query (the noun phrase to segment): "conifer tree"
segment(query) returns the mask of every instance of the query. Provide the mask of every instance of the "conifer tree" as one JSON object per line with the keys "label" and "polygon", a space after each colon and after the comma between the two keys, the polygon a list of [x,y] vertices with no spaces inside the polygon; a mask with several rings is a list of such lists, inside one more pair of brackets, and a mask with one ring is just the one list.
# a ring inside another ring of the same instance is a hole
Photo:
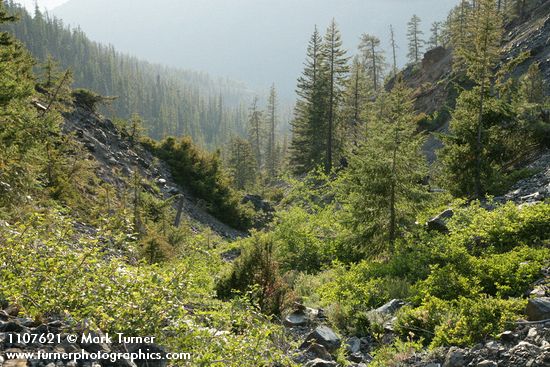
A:
{"label": "conifer tree", "polygon": [[356,154],[351,157],[349,167],[339,182],[339,195],[350,215],[346,219],[351,235],[350,241],[354,246],[353,252],[363,255],[371,255],[385,251],[391,255],[396,240],[405,228],[414,222],[415,216],[427,194],[427,190],[422,181],[427,171],[425,158],[421,150],[424,139],[422,135],[417,134],[411,92],[400,80],[388,95],[382,94],[377,101],[381,113],[369,113],[369,124],[365,141]]}
{"label": "conifer tree", "polygon": [[341,139],[344,139],[340,146],[345,146],[346,142],[355,147],[360,139],[360,129],[364,126],[363,117],[368,98],[368,85],[366,77],[365,68],[364,64],[359,56],[355,56],[351,64],[350,73],[346,86],[344,96],[343,117],[344,125],[342,129]]}
{"label": "conifer tree", "polygon": [[256,164],[256,168],[258,172],[261,168],[263,161],[262,153],[262,149],[264,138],[265,132],[263,124],[263,116],[262,112],[258,109],[258,98],[259,97],[255,96],[249,110],[248,125],[248,140],[250,144],[254,157]]}
{"label": "conifer tree", "polygon": [[421,29],[421,19],[417,15],[413,15],[411,19],[408,24],[408,31],[407,36],[409,43],[409,48],[408,57],[410,62],[415,64],[419,62],[421,59],[424,42],[422,38],[423,33]]}
{"label": "conifer tree", "polygon": [[529,68],[526,74],[521,78],[520,89],[519,93],[527,103],[533,104],[537,104],[541,105],[547,102],[549,99],[545,91],[545,83],[544,79],[541,74],[540,70],[539,63],[535,62]]}
{"label": "conifer tree", "polygon": [[431,32],[431,36],[428,45],[429,49],[433,49],[438,47],[441,45],[442,31],[442,26],[441,22],[434,22],[432,23]]}
{"label": "conifer tree", "polygon": [[276,129],[278,116],[277,115],[277,94],[274,83],[270,89],[268,100],[267,111],[268,137],[266,157],[266,166],[268,175],[270,179],[274,179],[276,175],[277,171]]}
{"label": "conifer tree", "polygon": [[235,186],[239,189],[243,190],[252,186],[254,186],[257,178],[257,172],[256,167],[257,167],[251,145],[248,141],[239,137],[234,137],[229,141],[230,149],[228,162],[229,164],[229,169],[232,175]]}
{"label": "conifer tree", "polygon": [[301,174],[307,172],[316,166],[323,163],[326,151],[326,143],[327,91],[327,82],[322,40],[322,38],[316,26],[308,45],[304,71],[297,81],[297,91],[298,98],[294,111],[294,117],[291,123],[292,129],[292,136],[290,150],[290,162],[292,171],[297,174]]}
{"label": "conifer tree", "polygon": [[[31,104],[30,100],[34,93],[34,76],[32,71],[33,61],[24,47],[8,33],[0,31],[0,168],[0,207],[7,207],[16,203],[18,199],[27,195],[38,185],[36,172],[41,170],[44,153],[42,143],[37,137],[41,136],[42,127],[35,108]],[[0,24],[12,22],[17,19],[8,13],[3,2],[0,2]],[[19,205],[23,202],[19,199]]]}
{"label": "conifer tree", "polygon": [[369,78],[372,82],[372,88],[376,94],[383,82],[385,65],[385,57],[383,51],[379,50],[380,45],[380,41],[377,37],[367,34],[362,34],[359,49],[362,54],[365,70]]}
{"label": "conifer tree", "polygon": [[[460,70],[464,70],[467,76],[475,86],[472,91],[463,92],[464,96],[459,99],[450,127],[451,135],[448,144],[443,150],[443,161],[445,162],[448,181],[460,189],[456,190],[458,194],[480,198],[486,193],[494,176],[494,171],[499,169],[489,162],[490,151],[489,147],[485,146],[488,139],[488,126],[484,126],[484,121],[487,117],[486,108],[486,102],[493,103],[490,93],[494,82],[493,69],[499,60],[501,36],[502,32],[501,18],[496,11],[496,3],[492,0],[478,0],[477,5],[471,12],[469,16],[466,37],[465,41],[455,46],[455,62]],[[453,162],[460,162],[461,168],[457,167]],[[467,170],[471,174],[464,174]]]}
{"label": "conifer tree", "polygon": [[[452,10],[450,14],[448,22],[450,24],[448,25],[450,36],[450,41],[453,47],[458,48],[463,47],[461,48],[467,47],[467,27],[468,25],[470,12],[472,7],[469,0],[461,0],[459,5]],[[456,53],[454,56],[456,60]]]}
{"label": "conifer tree", "polygon": [[335,137],[338,108],[342,95],[343,89],[349,68],[347,64],[346,50],[342,49],[342,42],[340,32],[334,19],[333,19],[326,32],[323,45],[323,53],[327,80],[328,94],[328,101],[326,143],[326,153],[324,165],[325,172],[328,173],[332,170],[334,157]]}

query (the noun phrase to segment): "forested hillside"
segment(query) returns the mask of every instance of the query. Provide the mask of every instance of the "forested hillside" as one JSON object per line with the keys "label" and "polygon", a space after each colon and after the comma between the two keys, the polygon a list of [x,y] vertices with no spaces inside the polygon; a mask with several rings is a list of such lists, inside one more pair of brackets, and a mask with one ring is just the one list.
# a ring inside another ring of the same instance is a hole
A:
{"label": "forested hillside", "polygon": [[[144,134],[139,116],[106,118],[99,107],[110,99],[84,88],[73,89],[71,70],[56,66],[54,59],[39,63],[11,31],[0,31],[0,362],[3,367],[159,367],[174,366],[251,367],[547,367],[550,363],[550,119],[549,73],[550,3],[546,0],[460,0],[447,19],[433,24],[429,41],[422,31],[421,18],[413,14],[407,24],[409,65],[401,71],[395,61],[399,49],[394,39],[391,55],[383,53],[378,36],[364,33],[355,51],[345,49],[337,20],[313,29],[297,87],[298,95],[289,138],[280,133],[281,115],[276,84],[271,87],[265,109],[255,97],[247,106],[240,136],[231,136],[229,129],[210,136],[215,153],[200,149],[190,137],[168,136],[155,141]],[[0,2],[0,25],[12,31],[18,9]],[[131,82],[144,64],[112,52],[112,61],[137,68],[119,81]],[[172,82],[160,71],[152,80],[151,103]],[[442,142],[429,161],[425,148],[429,134]],[[222,114],[204,117],[213,126],[228,128]],[[146,77],[127,87],[129,95],[149,83]],[[212,99],[214,111],[223,111],[223,99]],[[53,27],[71,40],[81,34]],[[109,340],[119,333],[140,339]],[[92,62],[99,81],[104,70]],[[104,48],[90,43],[90,54]],[[49,38],[46,30],[31,39]]]}
{"label": "forested hillside", "polygon": [[200,145],[210,148],[214,148],[226,142],[230,134],[244,134],[247,110],[244,105],[250,102],[252,93],[243,85],[229,80],[214,79],[204,73],[180,70],[152,64],[124,54],[117,52],[113,46],[106,46],[90,41],[80,29],[68,29],[60,20],[38,11],[33,17],[23,8],[9,0],[7,7],[21,19],[17,22],[2,26],[4,30],[8,30],[24,43],[36,59],[45,62],[50,55],[64,68],[71,68],[75,87],[87,88],[106,96],[117,96],[111,105],[112,109],[103,110],[108,114],[122,118],[127,118],[136,113],[144,119],[148,134],[156,139],[171,135],[179,136],[190,135]]}

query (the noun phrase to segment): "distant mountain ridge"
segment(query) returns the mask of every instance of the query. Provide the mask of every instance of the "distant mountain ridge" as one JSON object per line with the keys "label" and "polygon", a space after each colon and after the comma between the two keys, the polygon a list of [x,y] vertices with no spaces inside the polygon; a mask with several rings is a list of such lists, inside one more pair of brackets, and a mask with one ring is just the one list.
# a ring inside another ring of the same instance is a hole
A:
{"label": "distant mountain ridge", "polygon": [[7,5],[11,12],[20,14],[20,21],[1,27],[8,30],[24,43],[38,61],[44,61],[48,55],[59,61],[62,67],[72,69],[74,78],[74,86],[90,89],[104,95],[117,96],[112,106],[112,112],[117,117],[128,118],[134,113],[138,113],[144,120],[149,136],[158,139],[168,135],[190,135],[201,146],[213,149],[225,143],[231,134],[243,134],[245,130],[247,110],[246,106],[250,101],[253,93],[244,84],[226,79],[215,79],[202,72],[194,72],[153,64],[119,52],[112,46],[106,46],[89,40],[83,30],[66,28],[61,20],[39,13],[33,17],[18,4],[8,1]]}
{"label": "distant mountain ridge", "polygon": [[305,55],[306,46],[315,24],[323,34],[333,17],[341,29],[345,47],[350,54],[355,53],[361,34],[367,32],[380,38],[389,60],[389,25],[394,24],[398,46],[398,63],[403,66],[406,62],[407,45],[406,41],[407,23],[414,13],[422,17],[422,30],[427,41],[432,22],[444,20],[451,7],[457,4],[458,0],[235,0],[161,0],[153,1],[117,0],[70,0],[52,12],[69,24],[81,26],[91,38],[97,41],[113,43],[118,48],[154,62],[206,71],[214,75],[222,75],[244,81],[255,88],[266,90],[274,81],[282,98],[291,101]]}

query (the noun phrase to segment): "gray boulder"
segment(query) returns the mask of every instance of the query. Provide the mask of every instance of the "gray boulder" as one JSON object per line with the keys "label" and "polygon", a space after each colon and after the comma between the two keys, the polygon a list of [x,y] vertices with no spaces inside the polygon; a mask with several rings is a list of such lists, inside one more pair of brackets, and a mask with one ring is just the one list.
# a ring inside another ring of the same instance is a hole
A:
{"label": "gray boulder", "polygon": [[538,321],[543,320],[550,319],[550,297],[542,297],[538,298],[534,298],[529,300],[526,308],[526,313],[530,321]]}
{"label": "gray boulder", "polygon": [[306,314],[302,311],[295,311],[285,317],[284,321],[284,325],[288,327],[295,327],[304,326],[308,324],[309,320]]}
{"label": "gray boulder", "polygon": [[357,337],[354,336],[354,337],[349,338],[347,341],[347,348],[348,352],[352,354],[355,353],[359,352],[361,348],[361,340]]}
{"label": "gray boulder", "polygon": [[393,299],[393,300],[374,310],[375,312],[388,315],[392,315],[393,314],[405,305],[405,302],[401,300],[397,299]]}
{"label": "gray boulder", "polygon": [[341,340],[332,329],[327,326],[323,325],[319,326],[307,336],[301,347],[307,347],[314,342],[319,344],[325,347],[329,352],[333,352],[339,348],[341,344]]}
{"label": "gray boulder", "polygon": [[314,359],[320,359],[328,361],[332,361],[332,357],[325,347],[321,345],[316,343],[312,343],[306,350],[306,354]]}
{"label": "gray boulder", "polygon": [[332,361],[328,361],[317,358],[315,359],[310,361],[305,364],[305,367],[336,367],[338,366],[336,362]]}
{"label": "gray boulder", "polygon": [[462,367],[466,365],[465,360],[465,352],[461,349],[455,347],[451,347],[453,348],[450,348],[446,355],[444,363],[443,362],[443,367]]}
{"label": "gray boulder", "polygon": [[453,217],[454,213],[453,209],[447,209],[441,213],[431,219],[427,221],[426,226],[429,231],[437,231],[445,234],[449,232],[447,225],[448,220]]}

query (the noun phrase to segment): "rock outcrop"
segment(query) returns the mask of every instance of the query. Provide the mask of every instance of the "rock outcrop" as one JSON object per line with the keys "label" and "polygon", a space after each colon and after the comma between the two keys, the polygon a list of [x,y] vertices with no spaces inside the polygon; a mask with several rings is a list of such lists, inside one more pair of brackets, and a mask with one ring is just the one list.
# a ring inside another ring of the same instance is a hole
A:
{"label": "rock outcrop", "polygon": [[158,190],[145,184],[143,188],[155,196],[159,190],[163,199],[174,197],[174,208],[183,201],[183,213],[193,224],[195,232],[201,226],[207,226],[220,235],[232,239],[246,235],[226,225],[211,215],[205,210],[201,200],[194,197],[189,191],[175,183],[167,164],[154,158],[152,154],[139,144],[134,144],[129,137],[120,131],[110,120],[91,112],[86,108],[76,105],[73,111],[65,114],[64,133],[73,135],[89,152],[89,158],[97,162],[96,169],[97,176],[106,182],[111,184],[121,191],[128,189],[128,183],[136,172],[145,179],[157,186]]}

